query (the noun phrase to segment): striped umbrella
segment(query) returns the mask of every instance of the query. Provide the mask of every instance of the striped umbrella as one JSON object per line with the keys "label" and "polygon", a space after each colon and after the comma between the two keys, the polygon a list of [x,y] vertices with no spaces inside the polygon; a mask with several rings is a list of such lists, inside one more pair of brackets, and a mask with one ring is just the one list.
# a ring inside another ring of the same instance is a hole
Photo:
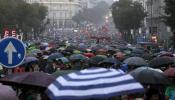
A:
{"label": "striped umbrella", "polygon": [[139,92],[143,92],[144,90],[142,85],[134,80],[134,79],[130,74],[126,74],[122,71],[120,70],[101,68],[89,68],[91,69],[86,69],[79,72],[70,73],[70,74],[63,76],[58,77],[56,80],[56,81],[49,85],[48,89],[46,91],[47,95],[49,96],[51,100],[79,100],[90,99],[109,98],[115,96],[127,94]]}

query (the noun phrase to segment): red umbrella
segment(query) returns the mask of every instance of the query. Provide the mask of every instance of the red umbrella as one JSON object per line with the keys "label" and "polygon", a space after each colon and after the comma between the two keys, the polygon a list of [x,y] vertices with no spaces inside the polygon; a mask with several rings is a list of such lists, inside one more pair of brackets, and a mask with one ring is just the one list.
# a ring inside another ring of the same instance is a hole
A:
{"label": "red umbrella", "polygon": [[171,68],[173,67],[169,68],[166,70],[164,72],[165,75],[171,77],[175,77],[175,68]]}
{"label": "red umbrella", "polygon": [[84,53],[84,57],[85,56],[89,58],[94,57],[96,55],[92,53]]}

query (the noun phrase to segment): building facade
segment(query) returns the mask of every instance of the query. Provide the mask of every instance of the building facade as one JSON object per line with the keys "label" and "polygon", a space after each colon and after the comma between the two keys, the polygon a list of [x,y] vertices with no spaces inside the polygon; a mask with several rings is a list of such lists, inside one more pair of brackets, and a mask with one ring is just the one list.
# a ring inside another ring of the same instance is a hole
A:
{"label": "building facade", "polygon": [[87,6],[86,2],[83,1],[85,0],[25,0],[26,2],[31,3],[38,3],[43,5],[47,7],[48,9],[48,15],[46,16],[50,21],[51,24],[58,28],[72,28],[74,26],[74,22],[72,21],[72,17],[82,9],[82,8]]}
{"label": "building facade", "polygon": [[158,36],[159,40],[168,40],[170,36],[170,30],[167,29],[169,29],[165,24],[163,21],[164,21],[163,16],[165,15],[164,11],[164,7],[165,5],[164,0],[147,0],[146,4],[147,8],[146,6],[148,14],[148,15],[146,19],[147,27],[147,28],[149,31],[149,33],[154,34],[156,34]]}

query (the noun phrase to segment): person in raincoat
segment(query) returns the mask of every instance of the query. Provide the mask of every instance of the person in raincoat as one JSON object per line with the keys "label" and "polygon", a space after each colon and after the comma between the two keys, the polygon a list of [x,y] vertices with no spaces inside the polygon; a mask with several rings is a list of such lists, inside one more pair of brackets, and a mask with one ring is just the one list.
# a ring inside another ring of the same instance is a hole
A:
{"label": "person in raincoat", "polygon": [[47,73],[51,74],[55,72],[57,70],[55,66],[56,64],[55,63],[57,62],[53,61],[49,61],[47,64],[45,71]]}

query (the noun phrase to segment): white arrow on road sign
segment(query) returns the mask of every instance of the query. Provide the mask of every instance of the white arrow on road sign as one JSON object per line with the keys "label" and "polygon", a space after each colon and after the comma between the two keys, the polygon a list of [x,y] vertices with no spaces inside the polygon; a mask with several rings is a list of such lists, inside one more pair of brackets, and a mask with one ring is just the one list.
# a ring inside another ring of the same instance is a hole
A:
{"label": "white arrow on road sign", "polygon": [[5,49],[4,52],[8,54],[8,64],[13,64],[13,58],[12,60],[13,56],[13,53],[16,53],[17,51],[12,42],[9,42],[9,43]]}

